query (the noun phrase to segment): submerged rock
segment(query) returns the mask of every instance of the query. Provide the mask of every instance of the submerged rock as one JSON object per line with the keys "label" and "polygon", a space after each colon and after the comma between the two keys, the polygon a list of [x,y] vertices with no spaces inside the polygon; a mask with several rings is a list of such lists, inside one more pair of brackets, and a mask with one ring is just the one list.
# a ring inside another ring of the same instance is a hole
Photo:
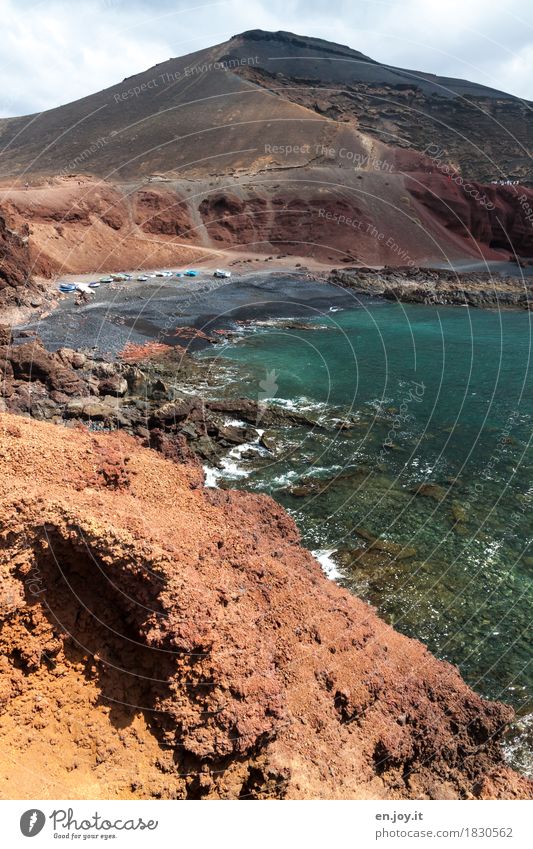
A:
{"label": "submerged rock", "polygon": [[417,552],[416,548],[401,545],[388,540],[381,539],[373,534],[365,528],[359,527],[354,530],[358,536],[366,540],[369,544],[368,548],[383,552],[397,559],[408,559],[416,556]]}
{"label": "submerged rock", "polygon": [[414,494],[420,496],[430,498],[438,502],[444,501],[447,495],[447,490],[438,484],[429,482],[418,484],[412,487],[410,491]]}

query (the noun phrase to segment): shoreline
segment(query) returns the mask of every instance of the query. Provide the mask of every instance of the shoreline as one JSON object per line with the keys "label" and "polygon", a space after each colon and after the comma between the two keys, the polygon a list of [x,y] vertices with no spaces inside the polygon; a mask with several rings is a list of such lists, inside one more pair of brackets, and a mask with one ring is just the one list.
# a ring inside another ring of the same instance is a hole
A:
{"label": "shoreline", "polygon": [[[173,283],[176,287],[176,293],[186,285],[188,293],[194,296],[209,282],[212,289],[238,281],[245,282],[259,276],[282,274],[301,277],[302,281],[329,283],[360,294],[414,304],[466,305],[479,308],[533,309],[533,268],[515,268],[509,263],[466,263],[467,270],[462,270],[459,262],[456,269],[429,265],[410,268],[403,266],[349,266],[337,268],[320,261],[285,254],[269,257],[259,254],[237,254],[226,249],[187,265],[170,265],[163,267],[174,275],[189,268],[198,270],[199,278],[154,278],[144,283],[148,296],[154,284]],[[16,329],[45,319],[71,297],[58,292],[59,281],[87,284],[119,272],[99,270],[78,274],[70,273],[49,278],[35,277],[35,282],[40,288],[39,295],[32,297],[37,306],[23,305],[4,308],[3,321]],[[114,290],[132,288],[138,276],[155,275],[162,267],[137,267],[122,272],[133,276],[134,280],[101,284]],[[214,282],[213,271],[220,267],[232,272],[232,278]]]}
{"label": "shoreline", "polygon": [[348,267],[341,269],[333,269],[328,279],[332,282],[357,293],[377,296],[387,300],[396,300],[403,303],[433,305],[467,306],[477,308],[506,308],[533,311],[533,269],[521,269],[522,273],[514,275],[489,270],[475,270],[465,271],[446,268],[424,267],[394,267],[377,269],[370,267]]}
{"label": "shoreline", "polygon": [[[91,427],[96,423],[96,429],[117,428],[125,435],[126,429],[120,417],[124,414],[128,399],[124,396],[111,399],[114,392],[120,395],[120,380],[113,382],[117,378],[126,376],[117,374],[106,364],[95,363],[95,368],[87,362],[80,366],[76,364],[76,358],[63,352],[59,358],[68,364],[68,355],[78,380],[86,368],[91,373],[98,373],[100,384],[98,388],[101,398],[85,398],[81,405],[75,396],[69,403],[70,427],[75,426],[77,418],[82,420],[78,423]],[[194,404],[189,404],[189,400],[181,398],[167,399],[168,404],[159,396],[152,412],[154,430],[163,433],[152,441],[149,433],[140,420],[136,423],[135,436],[143,441],[146,447],[155,447],[165,456],[181,462],[187,461],[187,453],[178,447],[178,441],[172,430],[185,414],[185,426],[189,427],[195,420]],[[236,443],[246,444],[250,442],[250,435],[247,431],[257,419],[257,408],[252,405],[236,411],[235,402],[228,403],[220,402],[204,406],[203,419],[205,419],[205,407],[208,407],[209,427],[216,427],[226,450]],[[239,413],[244,413],[244,427],[239,429],[234,422]],[[328,551],[314,552],[308,549],[319,562],[324,572],[324,564],[316,554],[327,555]],[[173,384],[163,376],[163,381],[169,390]],[[268,425],[269,421],[262,412],[262,423]],[[283,412],[285,422],[293,414]],[[220,497],[224,497],[225,489],[219,489]],[[35,363],[35,357],[28,357],[28,362]],[[131,380],[135,376],[132,369]],[[161,387],[158,392],[166,391]]]}

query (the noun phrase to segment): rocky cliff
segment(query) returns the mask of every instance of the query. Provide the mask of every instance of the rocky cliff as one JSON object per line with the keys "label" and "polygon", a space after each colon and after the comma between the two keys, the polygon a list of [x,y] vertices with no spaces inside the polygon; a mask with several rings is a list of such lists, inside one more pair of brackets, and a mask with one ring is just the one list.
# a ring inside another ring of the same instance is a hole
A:
{"label": "rocky cliff", "polygon": [[325,578],[313,557],[299,546],[295,525],[279,506],[264,496],[203,489],[199,466],[170,463],[125,434],[99,435],[4,414],[0,417],[1,578],[2,582],[0,776],[1,794],[21,798],[523,798],[532,796],[532,786],[503,763],[498,742],[512,711],[502,705],[486,702],[466,687],[455,668],[432,657],[421,644],[401,636],[377,618],[372,609]]}
{"label": "rocky cliff", "polygon": [[[41,288],[33,279],[33,266],[29,244],[29,229],[22,219],[18,219],[19,229],[14,229],[0,212],[0,306],[13,306],[30,305],[33,301],[36,305],[41,302],[39,297]],[[41,269],[46,273],[50,273],[48,266]]]}

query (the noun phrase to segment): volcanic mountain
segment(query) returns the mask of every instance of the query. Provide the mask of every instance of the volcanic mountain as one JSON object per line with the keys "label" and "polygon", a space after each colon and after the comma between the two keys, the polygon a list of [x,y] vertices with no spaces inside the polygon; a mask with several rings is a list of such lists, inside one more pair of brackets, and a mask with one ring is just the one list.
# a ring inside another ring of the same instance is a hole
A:
{"label": "volcanic mountain", "polygon": [[238,35],[223,44],[157,65],[106,90],[41,114],[0,120],[0,213],[9,229],[20,234],[27,223],[30,260],[25,277],[51,269],[77,271],[123,267],[126,254],[137,265],[167,260],[185,246],[208,251],[218,247],[311,256],[324,261],[401,265],[465,257],[501,259],[533,255],[528,144],[532,136],[531,103],[478,84],[383,65],[348,47],[284,32],[271,33],[257,30]]}

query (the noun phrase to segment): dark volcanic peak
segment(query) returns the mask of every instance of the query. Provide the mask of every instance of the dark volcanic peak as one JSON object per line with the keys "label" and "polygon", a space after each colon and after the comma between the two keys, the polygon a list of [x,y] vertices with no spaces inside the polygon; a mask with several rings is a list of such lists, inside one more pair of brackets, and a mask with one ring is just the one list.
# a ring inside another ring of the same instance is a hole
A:
{"label": "dark volcanic peak", "polygon": [[470,96],[518,100],[513,96],[477,83],[414,70],[403,69],[381,63],[352,48],[317,38],[304,36],[284,31],[272,32],[260,30],[251,30],[232,37],[229,44],[239,43],[250,48],[250,42],[261,45],[258,49],[260,65],[268,70],[300,78],[320,78],[324,81],[342,82],[348,85],[357,83],[380,84],[420,89],[426,94],[439,95],[443,97]]}
{"label": "dark volcanic peak", "polygon": [[257,29],[243,32],[234,36],[230,39],[230,43],[237,41],[252,41],[272,43],[285,44],[295,47],[300,47],[317,49],[324,53],[335,54],[345,54],[362,58],[366,61],[371,62],[375,62],[360,52],[353,49],[346,45],[342,45],[337,43],[314,37],[298,35],[287,31],[266,31]]}
{"label": "dark volcanic peak", "polygon": [[[0,176],[90,174],[116,181],[153,175],[196,176],[239,175],[295,165],[321,165],[320,150],[349,150],[353,159],[341,158],[335,168],[352,167],[354,158],[372,152],[371,161],[385,160],[397,170],[425,170],[424,163],[396,159],[397,150],[444,152],[440,157],[471,179],[526,178],[530,172],[527,151],[531,136],[531,106],[509,95],[472,83],[384,65],[349,47],[291,33],[251,30],[213,47],[168,60],[93,95],[34,116],[0,120]],[[299,151],[297,159],[285,156],[287,147]]]}

